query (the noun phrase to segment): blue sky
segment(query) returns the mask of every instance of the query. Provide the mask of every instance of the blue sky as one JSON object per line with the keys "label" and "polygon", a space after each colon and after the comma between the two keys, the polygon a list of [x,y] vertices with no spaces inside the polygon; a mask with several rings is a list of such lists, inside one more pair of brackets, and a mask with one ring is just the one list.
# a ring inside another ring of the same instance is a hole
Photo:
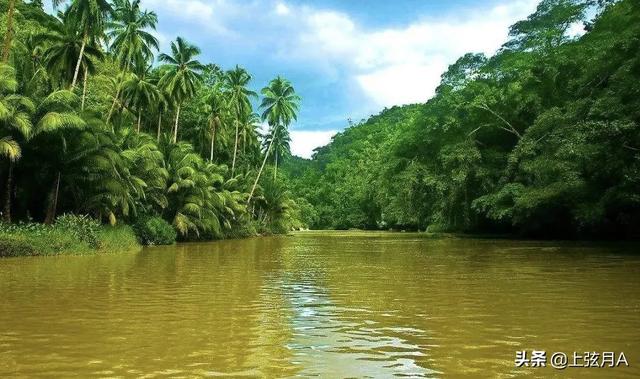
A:
{"label": "blue sky", "polygon": [[533,12],[538,0],[406,0],[384,1],[360,0],[250,0],[244,1],[222,0],[142,0],[143,7],[157,12],[159,19],[157,34],[163,50],[167,51],[171,40],[179,35],[202,48],[201,62],[215,62],[226,70],[239,63],[253,74],[252,88],[259,90],[278,74],[289,78],[303,99],[299,120],[291,128],[293,154],[310,157],[314,148],[328,143],[332,135],[346,127],[348,118],[357,121],[390,106],[425,101],[432,96],[443,71],[460,56],[467,52],[493,53],[506,39],[509,25]]}

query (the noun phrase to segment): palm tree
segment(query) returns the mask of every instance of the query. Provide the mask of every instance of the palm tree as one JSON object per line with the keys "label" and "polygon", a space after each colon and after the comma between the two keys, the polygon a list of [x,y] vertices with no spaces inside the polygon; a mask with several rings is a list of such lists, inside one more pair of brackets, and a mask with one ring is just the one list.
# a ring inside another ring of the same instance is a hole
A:
{"label": "palm tree", "polygon": [[290,82],[279,76],[270,82],[268,86],[262,89],[262,93],[264,97],[260,107],[264,110],[261,118],[268,123],[273,131],[272,136],[263,161],[249,196],[249,202],[252,198],[268,157],[269,156],[275,140],[281,137],[278,132],[280,129],[287,130],[292,121],[296,120],[301,98],[296,94],[294,89]]}
{"label": "palm tree", "polygon": [[200,54],[200,50],[195,46],[186,42],[183,38],[178,37],[175,42],[171,43],[172,56],[163,53],[159,55],[159,60],[165,63],[168,68],[166,72],[160,80],[160,87],[165,88],[171,100],[175,101],[176,109],[173,142],[176,143],[177,139],[179,124],[179,120],[182,103],[194,95],[198,84],[201,80],[201,74],[205,67],[195,57]]}
{"label": "palm tree", "polygon": [[211,137],[209,162],[213,162],[214,150],[216,138],[216,132],[223,127],[223,116],[227,106],[225,99],[218,85],[216,85],[207,96],[206,102],[208,113],[208,119]]}
{"label": "palm tree", "polygon": [[272,145],[271,152],[274,157],[274,181],[277,177],[278,159],[290,156],[290,144],[291,138],[288,129],[281,126],[277,126],[269,129],[268,133],[264,137],[263,148],[266,152],[269,148],[269,145]]}
{"label": "palm tree", "polygon": [[159,94],[159,98],[155,104],[154,109],[158,117],[157,128],[157,142],[160,142],[161,133],[162,129],[162,119],[163,113],[167,111],[169,107],[169,103],[167,99],[167,95],[162,89],[158,88]]}
{"label": "palm tree", "polygon": [[140,133],[141,125],[142,112],[145,107],[150,108],[159,102],[161,98],[161,94],[156,86],[148,77],[146,72],[140,75],[131,74],[127,80],[123,83],[122,88],[123,95],[129,104],[133,105],[137,112],[137,132]]}
{"label": "palm tree", "polygon": [[105,24],[107,20],[112,14],[113,10],[108,0],[73,0],[68,11],[76,24],[76,28],[81,34],[81,47],[78,56],[71,85],[71,89],[75,88],[83,58],[85,49],[88,44],[95,43],[103,37]]}
{"label": "palm tree", "polygon": [[[107,36],[111,41],[110,48],[120,66],[124,71],[128,71],[132,67],[143,67],[147,66],[149,62],[153,61],[153,50],[159,50],[158,40],[147,29],[155,30],[157,22],[157,16],[154,12],[144,11],[140,10],[140,0],[135,0],[132,2],[128,0],[116,0],[113,20],[107,23],[108,31]],[[116,87],[116,94],[110,110],[108,114],[106,122],[110,121],[111,117],[119,98],[122,87],[120,82]]]}
{"label": "palm tree", "polygon": [[260,127],[260,116],[256,113],[250,111],[241,117],[240,124],[240,137],[242,145],[241,151],[246,165],[246,171],[247,173],[255,157],[260,155],[259,129]]}
{"label": "palm tree", "polygon": [[[7,63],[9,60],[10,52],[14,34],[13,22],[14,22],[16,2],[20,0],[8,0],[7,21],[6,19],[7,27],[4,39],[2,53],[2,63]],[[64,1],[62,0],[52,0],[52,5],[54,9]]]}
{"label": "palm tree", "polygon": [[250,98],[257,98],[257,94],[253,91],[249,90],[247,87],[252,78],[250,74],[244,69],[236,65],[235,69],[228,71],[225,76],[225,80],[226,92],[230,109],[234,117],[235,133],[235,140],[233,158],[232,163],[231,176],[235,175],[235,166],[237,155],[239,136],[239,132],[242,116],[251,112],[251,105]]}
{"label": "palm tree", "polygon": [[[17,89],[17,83],[15,75],[15,70],[10,66],[2,64],[0,67],[0,129],[3,133],[17,133],[21,139],[27,140],[30,136],[32,131],[32,125],[30,117],[35,108],[31,100],[28,98],[15,93]],[[9,158],[9,165],[6,183],[5,202],[3,210],[3,219],[7,222],[11,222],[11,201],[13,189],[13,164],[20,157],[21,153],[20,147],[13,137],[4,136],[0,141],[2,146],[0,150],[1,155]]]}
{"label": "palm tree", "polygon": [[101,220],[105,215],[111,224],[115,224],[119,217],[135,216],[142,212],[160,211],[168,206],[165,190],[168,173],[164,167],[163,157],[152,137],[145,134],[139,134],[128,128],[121,129],[115,134],[105,131],[105,128],[91,126],[80,136],[87,139],[79,143],[76,138],[72,147],[84,155],[76,161],[66,177],[67,189],[76,195],[78,209],[95,215]]}
{"label": "palm tree", "polygon": [[58,17],[48,24],[47,31],[40,34],[35,37],[36,43],[41,44],[46,42],[47,48],[43,51],[44,63],[50,77],[56,78],[61,86],[71,83],[75,72],[74,66],[79,56],[81,65],[89,72],[95,72],[95,61],[103,59],[103,55],[99,48],[92,43],[84,44],[81,36],[77,31],[72,15],[68,12],[58,12]]}
{"label": "palm tree", "polygon": [[157,141],[159,144],[161,135],[162,127],[162,120],[163,114],[168,110],[170,105],[169,103],[168,94],[166,93],[166,89],[160,86],[160,81],[163,75],[160,69],[154,69],[149,72],[148,77],[148,81],[153,84],[156,88],[158,92],[158,97],[153,105],[152,109],[157,117]]}
{"label": "palm tree", "polygon": [[74,93],[68,90],[59,90],[48,95],[38,106],[36,110],[36,117],[38,121],[34,129],[34,138],[48,138],[42,145],[54,150],[47,160],[53,167],[55,175],[49,197],[49,203],[44,223],[51,224],[55,219],[62,176],[62,167],[78,160],[81,155],[71,153],[68,148],[70,141],[69,134],[74,132],[81,131],[86,127],[87,123],[77,112],[80,100]]}

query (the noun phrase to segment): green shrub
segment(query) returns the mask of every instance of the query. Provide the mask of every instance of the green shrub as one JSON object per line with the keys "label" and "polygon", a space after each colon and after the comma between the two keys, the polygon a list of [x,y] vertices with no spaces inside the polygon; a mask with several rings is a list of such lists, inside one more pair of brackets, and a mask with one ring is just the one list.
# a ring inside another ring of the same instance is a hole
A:
{"label": "green shrub", "polygon": [[98,234],[101,224],[96,220],[88,216],[84,215],[64,214],[66,215],[59,216],[56,220],[55,226],[71,234],[81,241],[86,242],[91,247],[96,249],[100,247],[100,242]]}
{"label": "green shrub", "polygon": [[0,257],[32,256],[41,254],[36,245],[32,241],[21,236],[0,236]]}
{"label": "green shrub", "polygon": [[129,252],[139,250],[140,245],[134,231],[130,226],[124,225],[120,225],[116,226],[103,226],[99,232],[100,244],[100,250],[107,252]]}
{"label": "green shrub", "polygon": [[73,234],[64,229],[54,226],[48,226],[43,224],[29,223],[10,224],[0,223],[0,257],[19,256],[44,255],[51,255],[58,254],[62,252],[68,253],[81,254],[90,252],[94,250],[87,242],[79,239]]}
{"label": "green shrub", "polygon": [[137,250],[140,246],[132,229],[127,226],[110,227],[101,225],[87,217],[69,216],[62,216],[52,226],[36,223],[22,223],[12,224],[0,223],[0,257],[5,257],[64,254],[91,254],[99,252],[125,252]]}
{"label": "green shrub", "polygon": [[259,224],[256,220],[244,220],[243,220],[229,229],[225,230],[223,237],[225,239],[236,239],[249,237],[256,236],[258,233],[257,228]]}
{"label": "green shrub", "polygon": [[175,243],[177,236],[176,230],[166,221],[159,217],[146,217],[137,222],[134,228],[138,240],[144,245],[169,245]]}

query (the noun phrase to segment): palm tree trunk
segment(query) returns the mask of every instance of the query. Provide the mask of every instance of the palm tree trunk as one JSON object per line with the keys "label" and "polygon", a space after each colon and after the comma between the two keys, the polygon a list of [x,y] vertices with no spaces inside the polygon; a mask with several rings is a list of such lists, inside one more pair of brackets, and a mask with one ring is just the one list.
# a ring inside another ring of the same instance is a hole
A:
{"label": "palm tree trunk", "polygon": [[124,70],[120,76],[120,79],[118,83],[117,82],[116,94],[108,115],[106,122],[108,124],[111,118],[114,111],[120,95],[122,84],[124,81],[124,74],[128,69],[129,65],[128,61],[125,66]]}
{"label": "palm tree trunk", "polygon": [[270,153],[272,146],[277,134],[277,130],[274,134],[274,135],[269,144],[268,148],[257,176],[252,188],[248,201],[248,203],[250,203],[262,173],[266,164],[266,162]]}
{"label": "palm tree trunk", "polygon": [[157,129],[157,142],[160,142],[161,129],[162,121],[162,112],[159,112],[158,124]]}
{"label": "palm tree trunk", "polygon": [[84,111],[85,105],[86,96],[87,88],[88,68],[88,67],[85,66],[84,68],[83,83],[83,90],[81,104],[81,110]]}
{"label": "palm tree trunk", "polygon": [[74,75],[71,86],[72,91],[75,88],[77,81],[81,64],[82,62],[82,57],[84,56],[84,52],[86,45],[87,36],[87,32],[85,31],[82,42],[80,52],[77,63],[76,64]]}
{"label": "palm tree trunk", "polygon": [[3,221],[9,223],[11,222],[11,210],[12,194],[12,190],[13,182],[12,184],[13,174],[13,162],[10,160],[9,162],[7,180],[6,185],[5,200],[3,212]]}
{"label": "palm tree trunk", "polygon": [[109,123],[114,111],[115,111],[116,104],[117,104],[120,93],[120,84],[118,84],[117,90],[115,95],[114,100],[108,114],[106,121],[107,125]]}
{"label": "palm tree trunk", "polygon": [[13,25],[15,9],[15,0],[9,0],[8,4],[7,23],[7,30],[5,35],[2,53],[2,62],[7,63],[9,59],[10,52],[13,36]]}
{"label": "palm tree trunk", "polygon": [[138,113],[137,122],[137,132],[139,135],[141,128],[141,112],[139,109]]}
{"label": "palm tree trunk", "polygon": [[62,172],[58,171],[56,180],[54,182],[51,195],[49,208],[48,208],[45,220],[45,224],[49,225],[53,224],[56,215],[58,198],[59,194],[59,190],[61,178],[61,173]]}
{"label": "palm tree trunk", "polygon": [[177,143],[177,139],[179,123],[179,119],[181,107],[181,105],[178,105],[176,113],[175,124],[174,131],[173,142],[174,144]]}
{"label": "palm tree trunk", "polygon": [[238,142],[239,137],[238,132],[239,134],[238,127],[238,122],[236,119],[235,125],[236,123],[235,134],[235,142],[233,158],[232,163],[232,177],[234,176],[236,159],[237,156]]}
{"label": "palm tree trunk", "polygon": [[210,151],[210,162],[213,162],[214,149],[216,130],[216,124],[214,120],[212,120],[210,121],[212,132],[211,142]]}
{"label": "palm tree trunk", "polygon": [[278,153],[277,151],[273,154],[275,154],[274,174],[274,182],[277,178],[277,174],[278,162]]}
{"label": "palm tree trunk", "polygon": [[246,132],[244,129],[242,132],[242,153],[244,157],[246,154]]}

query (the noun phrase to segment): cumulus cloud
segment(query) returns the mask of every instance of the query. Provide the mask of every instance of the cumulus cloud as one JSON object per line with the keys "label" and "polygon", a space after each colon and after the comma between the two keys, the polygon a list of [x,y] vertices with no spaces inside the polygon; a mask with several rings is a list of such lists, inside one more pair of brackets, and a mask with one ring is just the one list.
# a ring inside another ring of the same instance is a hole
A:
{"label": "cumulus cloud", "polygon": [[304,158],[311,158],[314,149],[318,147],[326,145],[330,142],[332,137],[338,132],[334,130],[326,131],[294,131],[296,130],[290,132],[291,140],[291,146],[292,154]]}
{"label": "cumulus cloud", "polygon": [[426,101],[434,92],[444,70],[460,56],[468,52],[481,52],[492,55],[506,40],[509,26],[517,20],[524,18],[535,10],[538,0],[516,0],[487,10],[469,9],[456,15],[433,19],[422,19],[403,27],[375,29],[367,29],[357,24],[349,15],[331,10],[319,10],[308,7],[300,7],[289,11],[289,17],[298,23],[296,28],[300,31],[297,43],[285,48],[294,50],[294,56],[325,65],[340,66],[357,82],[366,95],[380,106],[388,106]]}
{"label": "cumulus cloud", "polygon": [[166,36],[178,33],[199,44],[217,63],[221,58],[250,67],[258,61],[260,71],[272,68],[275,72],[263,73],[262,82],[275,75],[296,76],[295,84],[304,99],[303,113],[292,134],[292,148],[295,154],[309,157],[314,148],[328,142],[339,126],[337,122],[321,127],[332,130],[315,133],[302,131],[320,123],[326,117],[333,120],[363,117],[384,107],[427,101],[431,97],[439,83],[441,74],[459,57],[468,52],[481,52],[492,54],[506,41],[509,26],[533,12],[539,0],[493,0],[490,7],[487,3],[457,7],[447,14],[439,14],[435,17],[416,15],[414,21],[401,25],[364,25],[350,14],[330,8],[322,8],[318,3],[281,0],[255,0],[243,2],[228,0],[143,0],[143,5],[158,12],[160,16],[160,26],[171,25],[171,34],[164,30],[159,35],[163,47],[167,44]]}
{"label": "cumulus cloud", "polygon": [[231,32],[224,25],[224,19],[229,12],[233,10],[234,6],[226,0],[142,0],[141,4],[145,8],[171,16],[175,20],[179,20],[186,23],[197,23],[200,27],[204,27],[216,33],[223,34],[227,34]]}

